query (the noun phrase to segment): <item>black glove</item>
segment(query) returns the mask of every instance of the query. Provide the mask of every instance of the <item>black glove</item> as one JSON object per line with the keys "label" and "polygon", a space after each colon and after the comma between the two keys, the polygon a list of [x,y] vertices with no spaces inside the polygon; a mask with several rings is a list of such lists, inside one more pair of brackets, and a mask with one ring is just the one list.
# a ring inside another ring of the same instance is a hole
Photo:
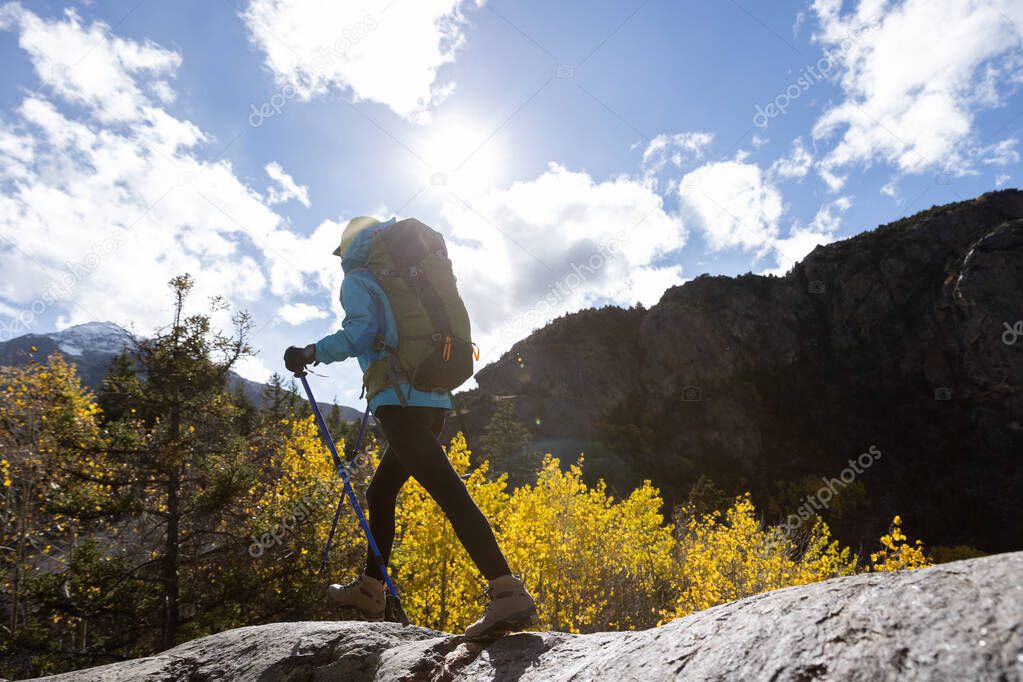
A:
{"label": "black glove", "polygon": [[316,363],[316,348],[315,344],[309,344],[303,348],[292,346],[286,349],[284,356],[284,360],[286,368],[297,376],[304,376],[307,364]]}

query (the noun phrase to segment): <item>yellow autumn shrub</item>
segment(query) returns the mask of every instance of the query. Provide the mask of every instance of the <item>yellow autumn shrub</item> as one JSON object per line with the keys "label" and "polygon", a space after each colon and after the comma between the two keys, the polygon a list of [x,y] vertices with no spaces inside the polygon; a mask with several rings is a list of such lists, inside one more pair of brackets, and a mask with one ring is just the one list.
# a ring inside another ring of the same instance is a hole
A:
{"label": "yellow autumn shrub", "polygon": [[582,479],[582,460],[562,472],[558,459],[546,457],[534,485],[520,488],[512,494],[508,512],[502,519],[502,535],[510,563],[522,576],[539,603],[540,628],[574,632],[629,628],[653,624],[667,585],[673,541],[671,527],[664,524],[659,493],[647,481],[622,502],[613,500],[602,481],[589,488]]}
{"label": "yellow autumn shrub", "polygon": [[[33,625],[34,612],[29,608],[32,583],[52,567],[66,565],[79,534],[92,530],[74,519],[75,512],[91,513],[101,508],[110,488],[106,478],[117,475],[97,454],[103,449],[103,435],[96,420],[100,411],[91,392],[82,385],[75,366],[54,353],[45,365],[33,360],[22,366],[0,367],[0,585],[0,603],[9,617],[5,619],[5,633],[17,633]],[[73,632],[77,618],[69,618],[58,627],[65,634]]]}
{"label": "yellow autumn shrub", "polygon": [[[647,482],[621,502],[608,495],[602,481],[590,488],[582,480],[581,462],[562,472],[556,459],[547,457],[535,483],[507,494],[505,474],[494,480],[487,479],[488,463],[469,470],[469,451],[461,434],[447,448],[454,469],[465,476],[469,492],[490,521],[514,571],[520,574],[538,599],[542,628],[577,632],[653,625],[669,592],[673,541],[671,527],[664,524],[659,493]],[[395,548],[392,559],[393,572],[403,591],[403,604],[411,619],[420,625],[457,632],[480,616],[484,582],[438,506],[418,484],[411,480],[400,495]]]}
{"label": "yellow autumn shrub", "polygon": [[[402,603],[411,620],[418,624],[442,630],[460,630],[477,618],[480,610],[479,596],[482,592],[483,584],[478,572],[440,508],[421,485],[411,479],[402,490],[396,522],[395,549],[392,554],[392,575],[401,586],[403,598]],[[470,451],[460,433],[450,443],[446,453],[459,475],[468,474],[465,483],[473,499],[489,519],[501,518],[508,501],[504,474],[496,480],[488,480],[488,463],[469,471]]]}
{"label": "yellow autumn shrub", "polygon": [[[447,455],[472,496],[491,523],[510,564],[538,600],[539,629],[578,632],[643,628],[716,605],[779,588],[810,583],[865,570],[899,570],[929,565],[919,542],[909,543],[897,517],[868,566],[860,566],[858,557],[832,537],[827,524],[819,517],[797,537],[762,522],[749,494],[738,496],[727,511],[687,517],[676,527],[665,521],[660,493],[647,481],[620,500],[609,494],[603,480],[589,486],[583,479],[583,458],[563,471],[557,458],[546,456],[533,484],[508,492],[506,474],[491,479],[488,461],[470,468],[470,451],[461,433],[448,444]],[[401,590],[405,609],[413,623],[446,631],[459,632],[481,614],[485,583],[440,508],[420,485],[411,479],[399,495],[391,572]],[[309,511],[299,530],[287,533],[282,547],[274,547],[281,558],[265,566],[267,582],[287,599],[290,582],[274,569],[294,561],[303,579],[290,589],[313,589],[322,546],[341,487],[311,419],[294,421],[280,457],[274,483],[258,490],[253,526],[268,529],[304,504]],[[350,510],[344,511],[331,557],[330,575],[351,576],[361,570],[366,542]],[[379,455],[370,448],[370,465],[356,474],[356,490],[364,490]]]}
{"label": "yellow autumn shrub", "polygon": [[896,515],[893,520],[888,533],[880,538],[881,549],[870,554],[871,563],[869,570],[875,572],[906,570],[929,566],[933,563],[926,555],[920,540],[910,541],[903,532],[901,516]]}
{"label": "yellow autumn shrub", "polygon": [[[341,479],[336,473],[328,451],[321,439],[313,417],[285,420],[279,424],[284,436],[268,466],[267,478],[250,489],[251,509],[246,517],[248,550],[263,585],[283,605],[306,599],[314,592],[319,603],[325,594],[325,583],[344,578],[360,565],[365,546],[364,537],[347,502],[336,530],[327,573],[320,573],[321,554],[329,533],[335,508],[343,490]],[[365,490],[365,481],[357,481],[356,489]],[[343,449],[343,441],[336,446]]]}
{"label": "yellow autumn shrub", "polygon": [[779,527],[765,526],[758,517],[748,494],[737,498],[722,518],[719,512],[689,518],[685,529],[681,532],[677,552],[678,561],[675,567],[677,595],[674,607],[666,616],[676,617],[767,591],[826,579],[855,572],[856,560],[848,548],[840,548],[839,543],[831,538],[827,524],[819,518],[812,527],[803,549]]}

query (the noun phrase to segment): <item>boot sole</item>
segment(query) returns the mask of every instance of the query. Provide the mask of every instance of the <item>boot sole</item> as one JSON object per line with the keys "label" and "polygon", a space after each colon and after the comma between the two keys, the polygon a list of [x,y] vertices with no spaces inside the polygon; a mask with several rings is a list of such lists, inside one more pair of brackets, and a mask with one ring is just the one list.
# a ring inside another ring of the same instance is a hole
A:
{"label": "boot sole", "polygon": [[348,612],[358,616],[358,618],[352,618],[348,620],[359,620],[367,622],[380,622],[384,620],[387,611],[383,611],[374,613],[369,613],[355,606],[342,606],[334,604],[334,606],[344,614],[344,613]]}
{"label": "boot sole", "polygon": [[513,631],[538,624],[538,617],[536,612],[533,608],[529,610],[520,612],[511,615],[495,623],[487,630],[472,637],[465,636],[466,641],[485,641],[499,638]]}

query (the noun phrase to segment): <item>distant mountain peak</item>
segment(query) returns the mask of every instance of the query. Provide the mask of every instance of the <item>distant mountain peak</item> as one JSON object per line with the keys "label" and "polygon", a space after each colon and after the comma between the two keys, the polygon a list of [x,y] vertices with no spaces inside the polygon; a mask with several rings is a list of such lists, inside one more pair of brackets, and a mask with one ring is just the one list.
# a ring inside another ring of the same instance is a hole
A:
{"label": "distant mountain peak", "polygon": [[124,329],[115,323],[107,321],[92,321],[84,323],[70,326],[56,333],[57,334],[68,332],[114,332],[127,333]]}
{"label": "distant mountain peak", "polygon": [[60,331],[43,335],[56,342],[61,351],[70,356],[81,356],[85,351],[107,354],[119,354],[129,340],[129,335],[127,331],[118,325],[111,322],[88,322],[72,326]]}
{"label": "distant mountain peak", "polygon": [[[33,358],[42,361],[57,350],[75,364],[84,386],[96,391],[101,387],[111,363],[126,347],[131,345],[131,333],[115,323],[95,321],[72,326],[56,332],[37,334],[28,334],[0,343],[0,366],[18,366]],[[233,390],[240,390],[254,405],[263,406],[266,384],[245,379],[232,370],[228,375],[228,387]],[[339,404],[345,420],[353,421],[360,418],[363,411]],[[327,410],[334,406],[330,403],[320,403],[321,409]]]}

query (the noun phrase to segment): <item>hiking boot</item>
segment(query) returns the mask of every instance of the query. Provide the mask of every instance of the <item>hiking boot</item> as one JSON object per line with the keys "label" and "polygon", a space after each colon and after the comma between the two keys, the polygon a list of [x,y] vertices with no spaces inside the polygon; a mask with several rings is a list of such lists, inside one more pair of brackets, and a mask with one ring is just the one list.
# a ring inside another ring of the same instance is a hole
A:
{"label": "hiking boot", "polygon": [[490,599],[482,617],[466,629],[464,637],[468,640],[476,640],[492,638],[513,630],[521,629],[536,624],[538,620],[535,602],[519,577],[509,574],[490,581],[486,592]]}
{"label": "hiking boot", "polygon": [[366,621],[380,621],[384,619],[386,600],[386,587],[384,582],[373,578],[364,573],[345,585],[335,584],[330,585],[328,589],[328,599],[333,605],[343,608],[354,608]]}

